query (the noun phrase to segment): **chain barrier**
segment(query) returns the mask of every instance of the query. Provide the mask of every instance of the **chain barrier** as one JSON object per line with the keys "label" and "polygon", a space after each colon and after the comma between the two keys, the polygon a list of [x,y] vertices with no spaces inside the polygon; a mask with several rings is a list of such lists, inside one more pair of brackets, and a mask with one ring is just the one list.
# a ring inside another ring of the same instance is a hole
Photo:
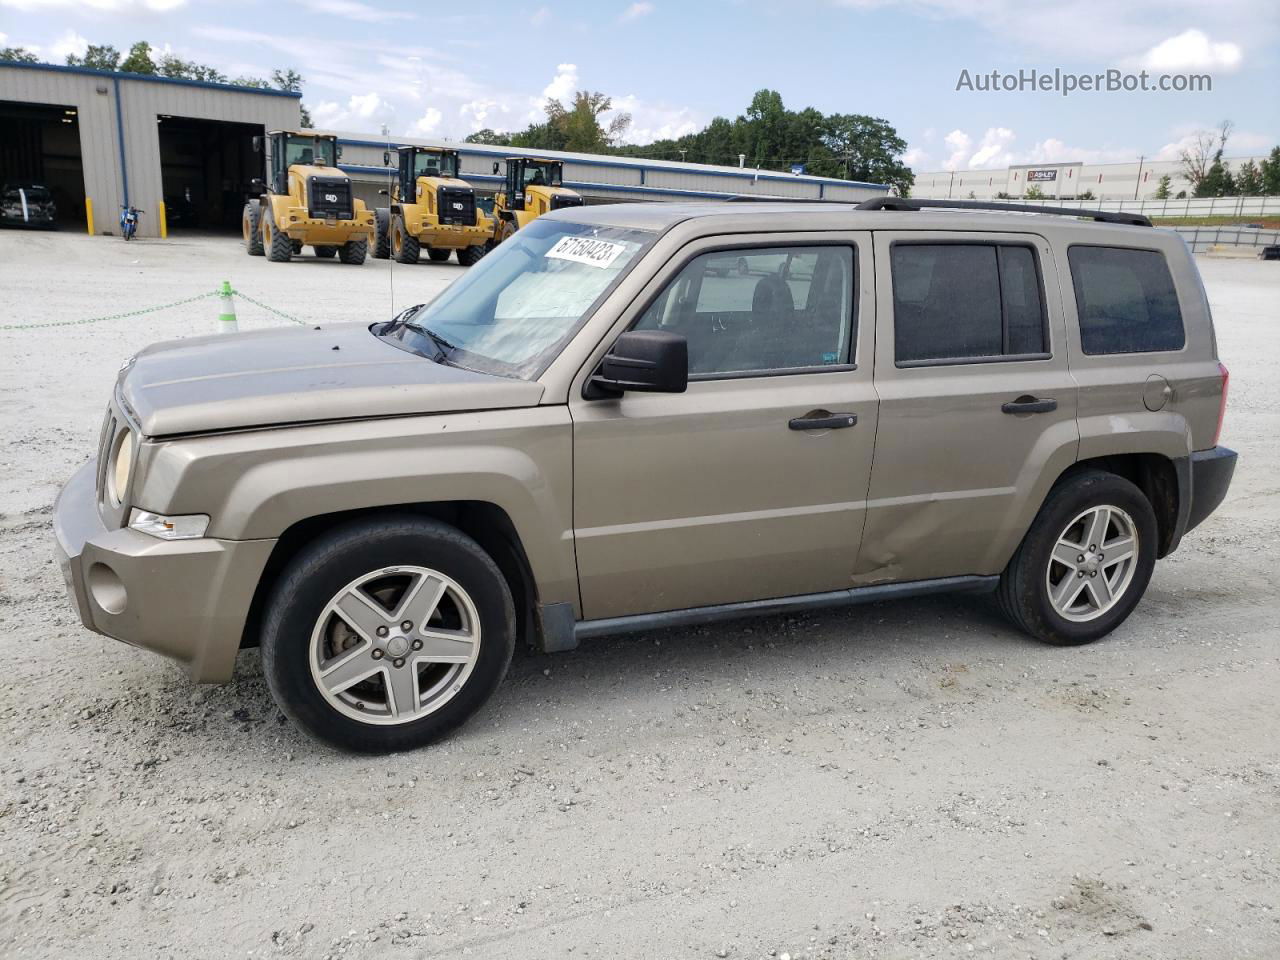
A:
{"label": "chain barrier", "polygon": [[[0,331],[18,331],[90,324],[143,316],[184,305],[219,296],[223,291],[213,290],[168,303],[107,315],[80,319],[21,324],[0,324]],[[299,325],[308,325],[309,321],[304,320],[262,302],[238,289],[233,289],[232,294],[274,315]]]}

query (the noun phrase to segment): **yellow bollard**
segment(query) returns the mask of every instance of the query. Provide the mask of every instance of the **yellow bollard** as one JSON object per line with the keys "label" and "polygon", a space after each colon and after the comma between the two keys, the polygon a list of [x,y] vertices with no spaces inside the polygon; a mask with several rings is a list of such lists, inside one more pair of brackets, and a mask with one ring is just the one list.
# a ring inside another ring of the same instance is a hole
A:
{"label": "yellow bollard", "polygon": [[92,200],[86,196],[85,201],[87,228],[88,235],[94,236],[94,221]]}
{"label": "yellow bollard", "polygon": [[161,200],[158,204],[159,212],[159,234],[161,239],[167,238],[167,213],[165,203]]}

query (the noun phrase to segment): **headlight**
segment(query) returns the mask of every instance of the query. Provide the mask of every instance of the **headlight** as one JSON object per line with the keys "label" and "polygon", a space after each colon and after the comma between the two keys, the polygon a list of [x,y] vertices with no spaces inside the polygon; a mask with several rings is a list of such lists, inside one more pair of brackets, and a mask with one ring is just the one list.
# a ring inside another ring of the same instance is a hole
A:
{"label": "headlight", "polygon": [[134,508],[130,514],[129,527],[164,540],[174,540],[197,539],[203,537],[211,519],[206,515],[163,516]]}
{"label": "headlight", "polygon": [[135,442],[131,431],[125,430],[120,435],[108,464],[108,493],[115,507],[123,504],[133,464]]}

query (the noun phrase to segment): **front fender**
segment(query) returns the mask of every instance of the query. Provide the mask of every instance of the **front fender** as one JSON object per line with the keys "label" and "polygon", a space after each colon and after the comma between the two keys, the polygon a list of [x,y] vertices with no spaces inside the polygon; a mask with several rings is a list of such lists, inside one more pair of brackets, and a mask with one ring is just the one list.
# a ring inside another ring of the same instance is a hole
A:
{"label": "front fender", "polygon": [[566,407],[543,407],[312,425],[184,439],[158,444],[137,500],[150,510],[172,514],[205,513],[211,517],[209,536],[227,540],[274,539],[299,521],[356,510],[428,503],[479,501],[499,506],[510,518],[524,547],[542,602],[578,602],[572,531],[571,424]]}

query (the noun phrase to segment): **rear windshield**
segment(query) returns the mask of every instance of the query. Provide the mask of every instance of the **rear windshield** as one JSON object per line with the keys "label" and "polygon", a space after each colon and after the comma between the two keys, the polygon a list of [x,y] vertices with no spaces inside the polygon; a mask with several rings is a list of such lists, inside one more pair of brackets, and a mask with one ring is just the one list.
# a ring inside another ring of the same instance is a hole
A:
{"label": "rear windshield", "polygon": [[1185,335],[1177,294],[1164,255],[1157,251],[1110,247],[1073,245],[1067,250],[1078,311],[1083,353],[1091,355],[1121,354],[1180,350],[1185,344]]}

